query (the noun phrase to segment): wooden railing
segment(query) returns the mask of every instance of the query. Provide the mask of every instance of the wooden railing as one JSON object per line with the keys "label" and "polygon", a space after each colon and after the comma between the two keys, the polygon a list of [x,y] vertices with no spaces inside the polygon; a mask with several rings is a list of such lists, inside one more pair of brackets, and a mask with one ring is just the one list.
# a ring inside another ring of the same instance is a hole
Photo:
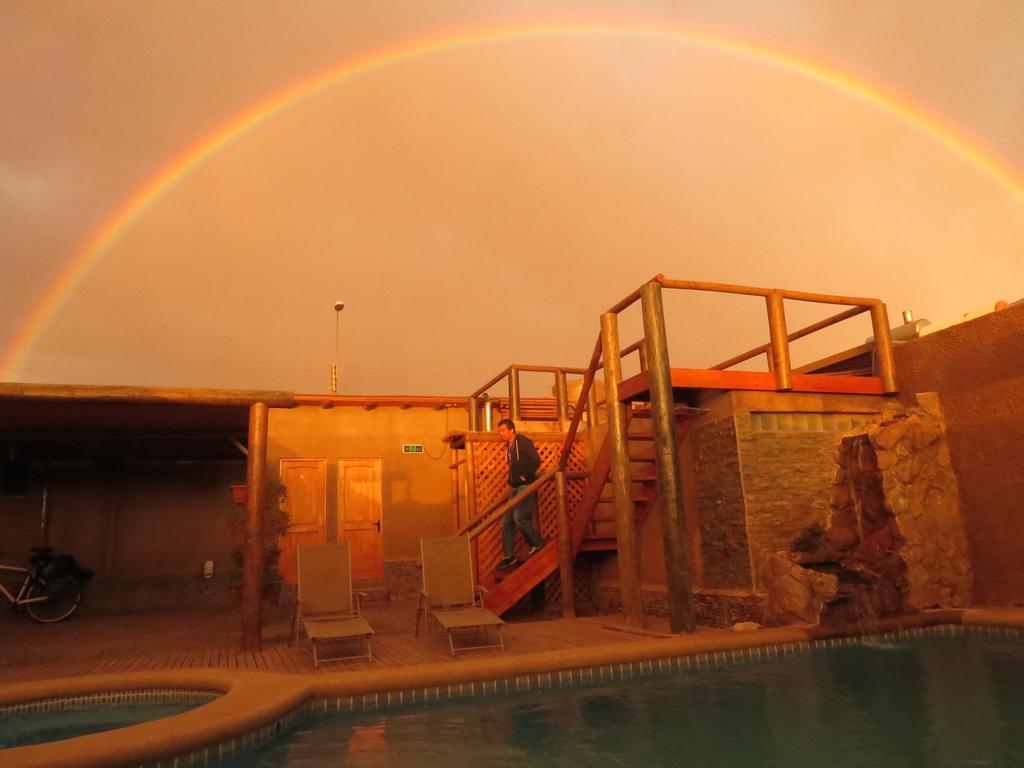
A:
{"label": "wooden railing", "polygon": [[[713,366],[710,370],[725,370],[762,354],[767,356],[769,370],[774,373],[778,390],[791,389],[792,366],[790,362],[789,343],[866,312],[870,312],[876,352],[877,371],[884,393],[896,392],[892,346],[885,304],[878,299],[813,293],[780,289],[769,289],[729,284],[669,279],[658,273],[651,281],[665,288],[763,297],[766,303],[769,342]],[[784,305],[786,300],[846,306],[851,307],[792,333],[787,332]],[[647,369],[647,351],[643,338],[621,349],[620,358],[634,351],[639,351],[641,371]],[[637,289],[609,309],[609,313],[619,314],[640,299],[642,289]]]}
{"label": "wooden railing", "polygon": [[569,407],[567,389],[567,376],[573,374],[585,374],[584,369],[572,367],[513,364],[498,374],[471,394],[468,399],[469,423],[470,432],[481,430],[481,409],[488,409],[491,399],[487,392],[503,380],[507,380],[509,416],[513,421],[530,420],[530,416],[523,411],[520,381],[520,373],[553,373],[557,418],[563,424],[569,420]]}

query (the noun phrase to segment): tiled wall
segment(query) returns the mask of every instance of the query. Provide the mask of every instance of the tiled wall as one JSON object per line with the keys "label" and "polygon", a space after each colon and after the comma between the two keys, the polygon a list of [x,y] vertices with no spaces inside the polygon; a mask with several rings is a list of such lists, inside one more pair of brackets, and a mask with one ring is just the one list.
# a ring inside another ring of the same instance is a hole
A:
{"label": "tiled wall", "polygon": [[190,702],[199,705],[207,703],[223,695],[220,691],[177,689],[153,689],[151,690],[133,690],[101,692],[43,699],[10,705],[0,706],[0,717],[25,714],[75,710],[96,707],[131,706],[143,703],[158,702]]}

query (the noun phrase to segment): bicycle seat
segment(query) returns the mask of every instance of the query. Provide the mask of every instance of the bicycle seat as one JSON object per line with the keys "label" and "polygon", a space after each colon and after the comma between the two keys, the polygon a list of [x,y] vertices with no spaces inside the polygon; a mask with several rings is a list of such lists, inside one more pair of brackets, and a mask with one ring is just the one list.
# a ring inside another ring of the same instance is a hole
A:
{"label": "bicycle seat", "polygon": [[53,547],[31,547],[31,551],[30,562],[33,566],[42,565],[53,560],[55,553]]}

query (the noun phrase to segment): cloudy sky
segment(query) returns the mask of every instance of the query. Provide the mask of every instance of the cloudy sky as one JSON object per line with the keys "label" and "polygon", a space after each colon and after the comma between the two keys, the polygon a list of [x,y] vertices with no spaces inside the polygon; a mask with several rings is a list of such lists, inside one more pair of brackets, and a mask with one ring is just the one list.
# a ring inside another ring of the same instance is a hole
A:
{"label": "cloudy sky", "polygon": [[[903,308],[940,323],[987,304],[1024,297],[1024,8],[1018,0],[719,0],[662,2],[229,0],[0,0],[0,302],[0,380],[327,391],[339,318],[341,393],[465,395],[510,363],[584,365],[606,309],[653,275],[883,298],[895,324]],[[707,366],[767,340],[759,301],[674,294],[667,299],[673,365]],[[793,346],[798,362],[862,342],[870,326],[860,317],[818,343]],[[791,329],[820,317],[828,310],[787,303]],[[623,315],[623,344],[637,337],[636,311]]]}

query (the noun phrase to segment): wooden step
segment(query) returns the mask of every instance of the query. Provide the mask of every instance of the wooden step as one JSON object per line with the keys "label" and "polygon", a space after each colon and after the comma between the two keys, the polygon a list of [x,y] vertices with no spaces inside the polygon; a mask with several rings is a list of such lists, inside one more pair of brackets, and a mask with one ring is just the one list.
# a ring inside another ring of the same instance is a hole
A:
{"label": "wooden step", "polygon": [[511,571],[504,572],[500,581],[483,596],[484,606],[499,616],[514,605],[533,588],[558,568],[558,548],[556,539],[546,542],[541,551]]}
{"label": "wooden step", "polygon": [[612,551],[617,549],[617,542],[616,538],[600,537],[602,538],[592,538],[584,539],[579,548],[579,552],[592,551]]}
{"label": "wooden step", "polygon": [[615,523],[615,516],[601,516],[593,515],[590,521],[591,525],[599,523]]}
{"label": "wooden step", "polygon": [[[643,503],[649,501],[652,495],[636,493],[631,496],[632,501],[637,504]],[[604,502],[605,503],[610,503],[614,502],[614,497],[606,497],[602,496],[597,499],[598,503]]]}

